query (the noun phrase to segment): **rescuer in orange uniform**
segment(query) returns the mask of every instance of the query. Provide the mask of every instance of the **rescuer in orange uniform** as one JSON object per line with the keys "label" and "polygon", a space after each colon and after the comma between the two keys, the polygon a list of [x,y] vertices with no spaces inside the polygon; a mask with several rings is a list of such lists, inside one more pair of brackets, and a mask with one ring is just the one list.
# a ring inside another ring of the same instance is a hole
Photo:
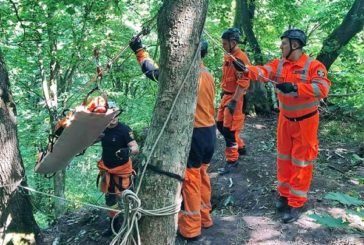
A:
{"label": "rescuer in orange uniform", "polygon": [[[183,204],[180,212],[178,221],[179,233],[182,237],[191,240],[196,240],[201,234],[201,228],[209,228],[214,224],[210,214],[211,208],[211,190],[210,179],[207,173],[207,170],[213,154],[216,140],[216,130],[214,116],[214,104],[215,94],[214,81],[212,76],[201,62],[198,89],[197,101],[192,139],[184,180],[182,187]],[[157,81],[159,76],[159,70],[150,58],[147,52],[142,47],[141,38],[137,38],[130,43],[131,49],[135,52],[138,61],[144,73],[150,79]],[[205,57],[207,53],[208,45],[207,41],[201,41],[201,58]]]}
{"label": "rescuer in orange uniform", "polygon": [[328,94],[331,84],[327,77],[327,71],[324,65],[318,61],[307,56],[302,49],[306,44],[306,35],[302,30],[296,29],[289,29],[282,34],[280,47],[282,54],[282,59],[276,59],[269,63],[263,66],[249,66],[239,65],[250,79],[258,80],[264,82],[271,80],[276,82],[280,112],[278,121],[277,136],[277,172],[278,184],[277,188],[280,196],[276,204],[278,211],[283,212],[282,221],[286,223],[292,222],[298,219],[302,208],[306,201],[312,178],[313,162],[317,157],[318,153],[318,142],[317,135],[319,123],[319,117],[318,108],[320,99],[325,98]]}
{"label": "rescuer in orange uniform", "polygon": [[244,141],[240,137],[240,132],[243,127],[245,116],[243,113],[243,98],[250,84],[250,80],[245,77],[242,71],[237,70],[233,64],[235,59],[238,59],[245,64],[251,64],[246,54],[238,47],[238,43],[240,43],[240,31],[236,28],[230,28],[222,33],[222,44],[225,51],[230,54],[225,54],[224,59],[222,81],[221,80],[222,93],[222,97],[220,105],[218,109],[217,120],[216,124],[219,131],[224,137],[226,144],[225,155],[227,163],[224,169],[221,173],[222,174],[230,172],[231,168],[237,166],[239,155],[245,154],[246,150]]}

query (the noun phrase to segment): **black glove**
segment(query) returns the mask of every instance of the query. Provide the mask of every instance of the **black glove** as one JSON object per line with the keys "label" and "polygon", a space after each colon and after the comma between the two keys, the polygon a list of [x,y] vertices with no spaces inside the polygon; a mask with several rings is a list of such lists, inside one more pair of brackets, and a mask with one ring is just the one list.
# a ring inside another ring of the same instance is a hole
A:
{"label": "black glove", "polygon": [[235,114],[234,113],[236,106],[237,103],[236,100],[232,100],[226,105],[228,106],[226,106],[231,114]]}
{"label": "black glove", "polygon": [[141,39],[139,37],[135,37],[137,38],[132,39],[129,44],[129,47],[135,52],[133,53],[137,53],[137,51],[143,48]]}
{"label": "black glove", "polygon": [[239,71],[245,72],[246,70],[245,64],[244,63],[241,59],[237,58],[235,59],[237,60],[233,60],[233,64],[236,70]]}
{"label": "black glove", "polygon": [[297,92],[297,86],[293,83],[288,82],[284,83],[280,83],[276,85],[276,88],[280,90],[281,92],[286,93]]}
{"label": "black glove", "polygon": [[125,161],[129,159],[130,151],[130,149],[128,148],[123,148],[119,149],[119,150],[115,152],[115,155],[121,160],[125,160]]}
{"label": "black glove", "polygon": [[222,91],[220,94],[220,99],[222,99],[225,93]]}

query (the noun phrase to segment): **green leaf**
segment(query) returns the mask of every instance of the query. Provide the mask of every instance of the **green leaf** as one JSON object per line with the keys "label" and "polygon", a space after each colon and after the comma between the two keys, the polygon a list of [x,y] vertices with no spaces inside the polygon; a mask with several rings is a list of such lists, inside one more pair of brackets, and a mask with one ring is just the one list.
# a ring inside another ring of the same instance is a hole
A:
{"label": "green leaf", "polygon": [[333,200],[337,201],[345,205],[353,205],[355,206],[364,205],[364,201],[358,199],[354,197],[352,197],[346,194],[333,192],[329,192],[324,198],[326,199]]}
{"label": "green leaf", "polygon": [[348,224],[347,222],[343,222],[342,219],[338,218],[335,218],[329,215],[325,215],[321,216],[316,214],[312,214],[307,216],[314,219],[316,223],[317,223],[333,228],[344,228],[348,226]]}
{"label": "green leaf", "polygon": [[347,210],[348,215],[349,214],[356,215],[363,219],[364,219],[364,209],[360,209],[356,210]]}

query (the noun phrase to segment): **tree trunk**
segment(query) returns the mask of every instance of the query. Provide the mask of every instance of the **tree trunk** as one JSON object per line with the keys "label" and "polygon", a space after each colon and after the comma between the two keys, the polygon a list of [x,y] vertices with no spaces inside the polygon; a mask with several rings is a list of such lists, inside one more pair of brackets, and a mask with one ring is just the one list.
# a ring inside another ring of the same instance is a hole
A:
{"label": "tree trunk", "polygon": [[363,30],[364,20],[364,0],[356,0],[340,25],[324,40],[322,48],[316,59],[320,61],[325,65],[328,70],[340,54],[343,47],[359,32]]}
{"label": "tree trunk", "polygon": [[[158,17],[158,32],[161,45],[159,91],[150,129],[142,152],[147,156],[152,153],[150,164],[168,172],[183,176],[190,147],[196,99],[200,55],[198,47],[207,12],[208,0],[199,0],[195,1],[187,0],[165,0]],[[178,203],[181,195],[181,182],[164,174],[159,174],[148,169],[142,183],[140,198],[145,209],[156,209]],[[142,244],[174,244],[177,224],[178,214],[159,217],[143,217],[141,225]],[[151,150],[166,120],[175,99],[176,105],[172,110],[171,116],[154,151]],[[190,68],[191,70],[178,98],[177,94]]]}
{"label": "tree trunk", "polygon": [[[253,51],[254,55],[254,60],[256,65],[262,65],[264,61],[260,46],[255,36],[253,29],[253,22],[255,7],[255,0],[236,0],[236,9],[234,22],[234,26],[242,30],[245,35],[247,40]],[[269,98],[268,93],[273,92],[274,94],[274,90],[268,92],[264,84],[256,81],[252,81],[248,92],[246,96],[245,107],[245,111],[248,113],[256,112],[260,113],[265,113],[270,112],[272,102]]]}
{"label": "tree trunk", "polygon": [[242,29],[247,39],[249,45],[252,49],[254,54],[254,58],[255,64],[260,65],[262,65],[264,61],[263,62],[263,57],[260,46],[255,36],[253,29],[253,21],[255,9],[255,0],[236,0],[236,11],[234,21],[234,26],[240,29]]}
{"label": "tree trunk", "polygon": [[[28,192],[18,185],[27,186],[26,182],[23,163],[20,154],[17,138],[16,120],[15,113],[15,106],[11,97],[9,80],[2,55],[0,54],[0,147],[0,235],[0,244],[6,244],[15,237],[21,236],[30,243],[34,243],[34,235],[38,234],[40,230],[34,219],[32,209]],[[26,238],[27,234],[30,237]]]}

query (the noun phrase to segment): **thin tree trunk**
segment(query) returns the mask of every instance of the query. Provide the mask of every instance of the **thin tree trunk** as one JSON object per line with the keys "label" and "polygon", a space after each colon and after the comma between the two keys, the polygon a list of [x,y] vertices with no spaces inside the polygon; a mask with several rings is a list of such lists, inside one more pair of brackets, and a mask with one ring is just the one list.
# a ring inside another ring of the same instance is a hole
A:
{"label": "thin tree trunk", "polygon": [[0,227],[0,244],[7,244],[9,240],[15,237],[21,237],[30,243],[34,243],[34,237],[40,232],[39,228],[34,219],[31,205],[29,195],[25,190],[19,187],[19,185],[25,186],[27,185],[25,177],[24,168],[19,149],[17,138],[17,133],[15,111],[15,105],[11,97],[9,80],[2,55],[0,52],[0,141]]}
{"label": "thin tree trunk", "polygon": [[343,48],[355,35],[363,30],[364,20],[364,0],[356,0],[353,4],[351,8],[348,12],[343,21],[328,37],[324,40],[322,48],[320,52],[317,57],[317,60],[321,61],[325,65],[328,70],[340,54]]}
{"label": "thin tree trunk", "polygon": [[255,36],[253,29],[253,21],[255,9],[255,0],[236,0],[236,12],[234,20],[234,26],[240,29],[242,29],[247,39],[249,45],[252,49],[254,54],[254,58],[255,64],[260,65],[262,65],[264,61],[263,62],[263,57],[260,46]]}
{"label": "thin tree trunk", "polygon": [[[253,51],[254,55],[254,60],[256,65],[262,65],[264,61],[260,46],[255,36],[253,29],[253,21],[255,9],[255,0],[236,0],[236,9],[234,22],[234,26],[242,30],[245,35],[247,40]],[[246,112],[251,113],[253,112],[264,113],[270,112],[272,101],[270,101],[270,96],[267,96],[269,92],[274,92],[274,90],[270,91],[267,91],[264,83],[257,82],[252,80],[251,83],[248,93],[247,93],[244,107]]]}
{"label": "thin tree trunk", "polygon": [[[161,43],[160,73],[159,82],[160,88],[151,124],[143,151],[144,155],[149,155],[171,108],[173,101],[177,100],[169,121],[152,155],[150,164],[168,172],[183,176],[185,168],[191,140],[196,99],[198,75],[198,70],[200,59],[200,54],[198,48],[200,37],[206,17],[208,0],[197,0],[193,1],[187,0],[165,0],[158,17],[158,32]],[[147,170],[146,175],[143,180],[140,196],[143,208],[154,209],[165,207],[179,202],[181,194],[181,181],[153,171]],[[174,244],[178,214],[160,217],[144,217],[141,223],[142,244]],[[177,93],[191,66],[190,72],[178,98]],[[194,56],[198,58],[194,62]]]}

